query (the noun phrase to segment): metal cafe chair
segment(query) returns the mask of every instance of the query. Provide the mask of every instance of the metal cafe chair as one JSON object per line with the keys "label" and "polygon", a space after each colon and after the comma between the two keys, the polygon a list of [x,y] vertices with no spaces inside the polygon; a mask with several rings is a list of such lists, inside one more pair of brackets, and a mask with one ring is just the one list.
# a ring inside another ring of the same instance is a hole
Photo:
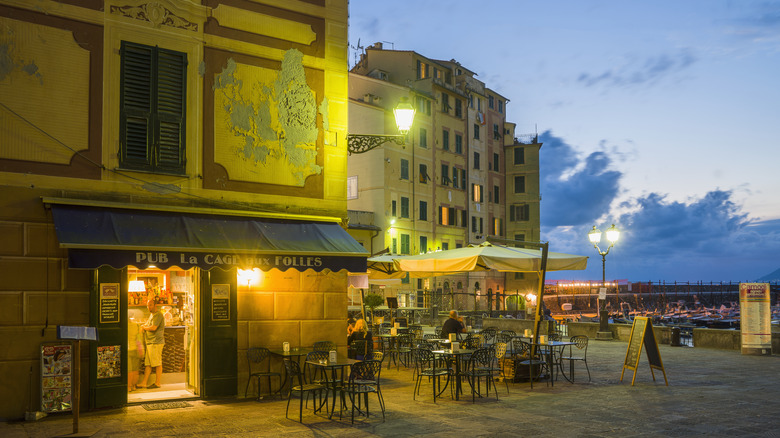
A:
{"label": "metal cafe chair", "polygon": [[351,421],[354,425],[355,408],[362,413],[362,402],[365,401],[365,412],[367,419],[370,415],[369,410],[369,394],[374,393],[377,395],[384,422],[385,416],[385,407],[380,384],[380,377],[382,365],[380,361],[370,360],[366,360],[352,365],[348,381],[342,391],[342,395],[348,395],[351,402]]}
{"label": "metal cafe chair", "polygon": [[477,394],[482,399],[481,386],[481,380],[485,379],[486,395],[489,395],[490,387],[493,386],[496,397],[498,399],[497,390],[493,381],[498,372],[493,366],[494,354],[493,349],[489,347],[479,349],[472,353],[468,363],[467,368],[464,374],[467,378],[472,391],[472,401],[475,402]]}
{"label": "metal cafe chair", "polygon": [[279,389],[275,392],[282,398],[281,392],[282,384],[282,380],[281,373],[268,371],[267,372],[259,371],[253,371],[253,365],[260,367],[263,362],[269,357],[269,349],[262,347],[252,347],[247,349],[246,356],[249,370],[249,374],[245,391],[245,398],[248,393],[248,389],[254,377],[257,381],[257,398],[258,400],[262,399],[260,388],[260,382],[261,378],[268,378],[269,389],[269,393],[271,393],[271,378],[275,377],[279,379]]}
{"label": "metal cafe chair", "polygon": [[587,364],[587,350],[589,337],[582,335],[578,335],[570,337],[570,342],[573,342],[576,349],[583,354],[580,356],[575,356],[570,347],[569,356],[563,356],[559,359],[562,361],[569,361],[571,381],[574,382],[574,361],[581,361],[585,364],[588,375],[588,380],[590,383],[591,378],[588,365]]}
{"label": "metal cafe chair", "polygon": [[336,349],[336,345],[334,342],[330,341],[319,341],[314,343],[313,348],[316,351],[323,351],[328,352]]}
{"label": "metal cafe chair", "polygon": [[318,412],[323,407],[322,396],[322,392],[326,393],[324,404],[326,411],[328,410],[327,393],[327,389],[325,385],[314,383],[306,383],[299,365],[296,361],[284,360],[285,365],[290,384],[290,392],[288,397],[288,401],[286,409],[286,418],[290,418],[288,415],[290,402],[294,393],[298,394],[300,398],[299,415],[299,422],[302,422],[303,401],[305,397],[308,401],[308,395],[311,394],[319,397],[319,403],[315,403],[314,413]]}
{"label": "metal cafe chair", "polygon": [[[432,389],[434,404],[441,391],[441,377],[447,377],[444,388],[448,385],[453,371],[449,368],[448,361],[444,360],[436,361],[435,355],[431,350],[416,348],[411,350],[417,369],[417,375],[413,395],[413,401],[419,393],[422,379],[425,377],[432,381]],[[437,386],[439,389],[437,393]]]}

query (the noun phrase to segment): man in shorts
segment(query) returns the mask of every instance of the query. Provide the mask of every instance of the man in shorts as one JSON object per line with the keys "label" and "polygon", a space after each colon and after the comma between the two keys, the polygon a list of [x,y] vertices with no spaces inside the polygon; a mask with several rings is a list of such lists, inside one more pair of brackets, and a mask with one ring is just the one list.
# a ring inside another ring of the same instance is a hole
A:
{"label": "man in shorts", "polygon": [[[162,375],[162,352],[164,344],[164,336],[165,320],[163,315],[153,299],[147,300],[147,307],[150,313],[149,320],[140,328],[144,335],[147,350],[144,359],[145,369],[143,381],[138,387],[152,389],[160,387]],[[152,368],[155,368],[156,379],[154,384],[148,386],[148,380],[150,376]]]}

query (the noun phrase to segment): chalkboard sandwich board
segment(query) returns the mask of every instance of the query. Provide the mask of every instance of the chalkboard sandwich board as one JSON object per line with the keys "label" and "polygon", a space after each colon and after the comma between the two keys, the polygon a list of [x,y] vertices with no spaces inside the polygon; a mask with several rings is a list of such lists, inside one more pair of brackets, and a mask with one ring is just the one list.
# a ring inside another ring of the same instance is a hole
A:
{"label": "chalkboard sandwich board", "polygon": [[636,377],[636,372],[639,362],[643,344],[647,355],[653,379],[655,381],[653,369],[657,369],[663,372],[665,382],[668,387],[668,382],[653,329],[652,322],[648,317],[635,317],[631,333],[620,379],[622,383],[624,373],[627,368],[633,371],[632,385],[633,387]]}

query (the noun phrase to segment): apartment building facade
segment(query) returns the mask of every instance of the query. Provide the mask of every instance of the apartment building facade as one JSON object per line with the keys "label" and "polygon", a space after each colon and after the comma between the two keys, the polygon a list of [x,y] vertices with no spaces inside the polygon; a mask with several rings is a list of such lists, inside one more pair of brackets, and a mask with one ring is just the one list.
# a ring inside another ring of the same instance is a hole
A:
{"label": "apartment building facade", "polygon": [[[389,142],[369,152],[349,155],[349,210],[374,212],[375,225],[381,230],[360,242],[373,253],[386,249],[395,254],[417,254],[430,251],[451,249],[484,242],[488,238],[513,239],[519,236],[532,241],[539,239],[538,184],[531,181],[534,176],[538,179],[538,143],[526,145],[523,164],[509,166],[506,155],[520,145],[515,139],[514,124],[506,121],[507,98],[492,90],[475,77],[475,73],[454,60],[433,60],[413,51],[385,50],[380,42],[367,48],[360,60],[351,70],[349,82],[350,110],[350,133],[395,134],[392,110],[402,96],[415,104],[415,120],[404,147]],[[427,279],[410,279],[405,292],[413,294],[407,304],[429,307],[471,309],[505,308],[498,304],[510,284],[517,290],[528,291],[535,286],[527,275],[511,276],[511,283],[500,273],[482,272]],[[509,186],[509,175],[521,174],[530,181],[519,196],[528,202],[536,196],[536,208],[526,216],[510,217],[519,224],[509,224],[507,203],[516,203],[514,186]]]}

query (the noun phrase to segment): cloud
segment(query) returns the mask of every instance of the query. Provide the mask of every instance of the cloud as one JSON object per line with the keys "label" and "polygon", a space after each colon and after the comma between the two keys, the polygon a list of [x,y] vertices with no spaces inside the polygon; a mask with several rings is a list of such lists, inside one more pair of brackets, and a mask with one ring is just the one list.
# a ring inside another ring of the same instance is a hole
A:
{"label": "cloud", "polygon": [[574,148],[562,139],[553,135],[549,130],[539,135],[543,146],[540,151],[540,176],[541,191],[543,198],[541,210],[541,222],[546,226],[574,226],[592,223],[610,209],[610,204],[618,194],[621,171],[609,170],[610,159],[603,151],[594,152],[582,159],[578,155]]}
{"label": "cloud", "polygon": [[[586,236],[594,223],[603,230],[614,222],[621,231],[621,238],[610,251],[606,265],[608,279],[628,279],[634,281],[752,281],[780,267],[780,220],[761,221],[751,218],[734,199],[732,190],[714,189],[701,196],[693,196],[683,201],[671,200],[667,195],[653,192],[632,198],[617,204],[622,173],[611,169],[614,165],[611,155],[596,151],[582,158],[573,147],[547,131],[539,137],[543,144],[540,159],[541,189],[543,196],[541,207],[542,240],[550,241],[552,251],[591,256],[587,271],[550,272],[547,278],[600,280],[601,276],[600,258]],[[602,243],[601,250],[608,249]]]}
{"label": "cloud", "polygon": [[577,82],[587,87],[602,86],[618,86],[622,87],[655,83],[668,76],[681,71],[693,65],[697,59],[690,50],[683,50],[674,54],[662,54],[654,57],[650,57],[640,61],[632,61],[621,67],[614,69],[610,68],[600,73],[591,73],[583,72],[577,77]]}

